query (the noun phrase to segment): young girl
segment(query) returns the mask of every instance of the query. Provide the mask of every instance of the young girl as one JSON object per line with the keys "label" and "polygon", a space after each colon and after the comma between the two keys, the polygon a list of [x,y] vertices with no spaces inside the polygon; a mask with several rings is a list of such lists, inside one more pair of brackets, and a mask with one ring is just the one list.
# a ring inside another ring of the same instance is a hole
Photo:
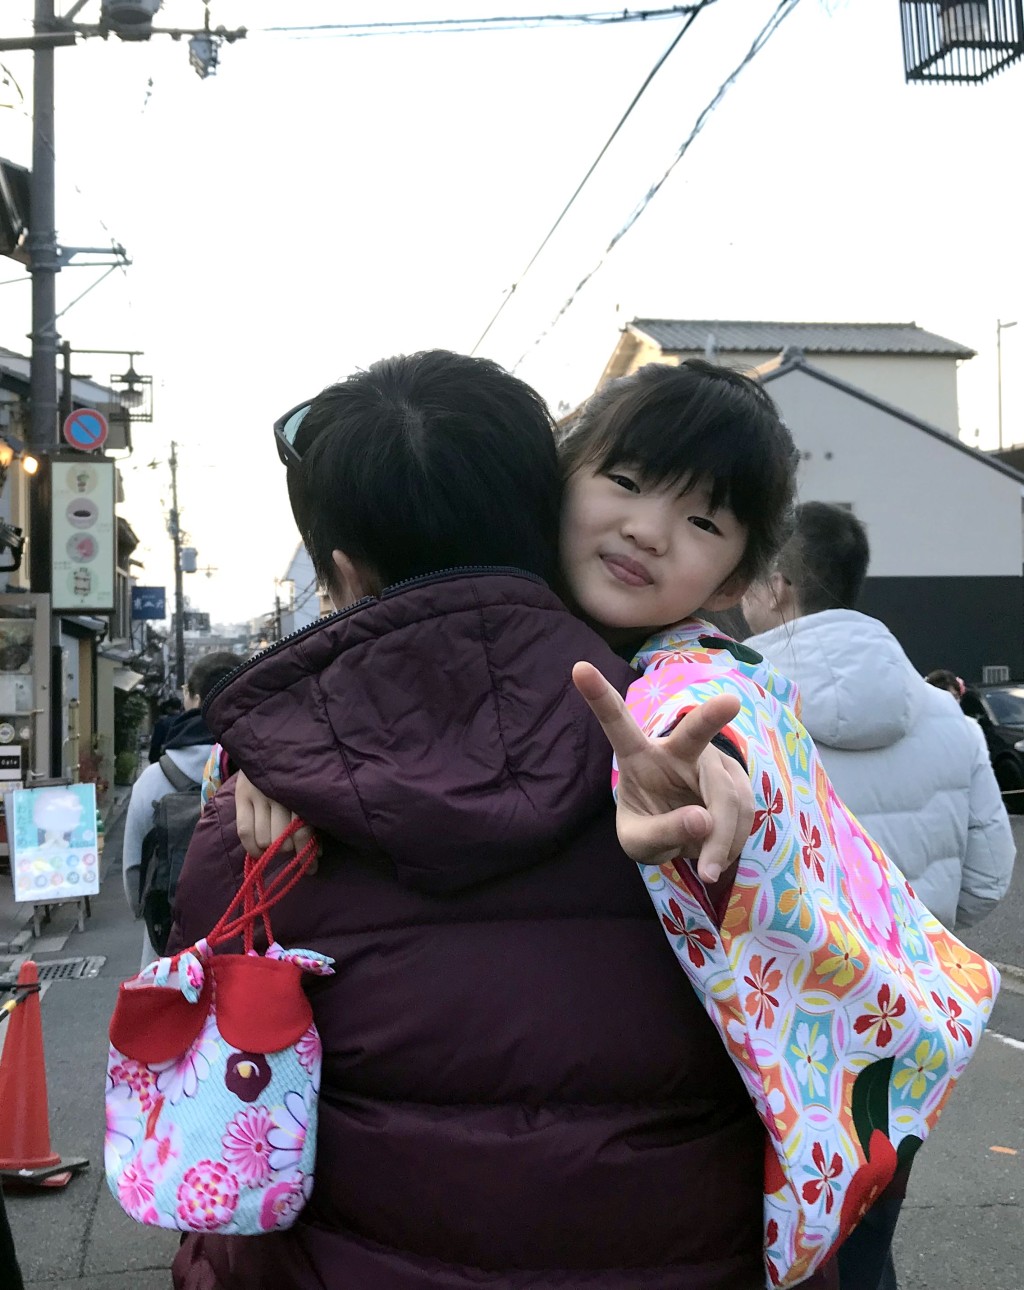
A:
{"label": "young girl", "polygon": [[[836,796],[800,719],[796,688],[758,655],[694,615],[732,608],[781,543],[793,494],[796,456],[791,439],[762,387],[737,374],[695,360],[675,368],[650,366],[604,389],[589,402],[560,445],[567,480],[562,529],[562,569],[577,610],[614,645],[628,650],[641,677],[629,689],[625,705],[646,737],[663,737],[694,705],[723,692],[739,697],[741,708],[729,731],[756,795],[754,826],[734,875],[707,886],[684,859],[644,870],[648,888],[673,947],[747,1083],[772,1141],[766,1164],[766,1267],[772,1284],[797,1285],[843,1241],[898,1172],[903,1187],[908,1165],[970,1055],[993,1003],[999,977],[938,924]],[[608,701],[608,688],[592,667],[580,664],[574,675],[587,700]],[[891,1225],[870,1257],[885,1256]]]}
{"label": "young girl", "polygon": [[[675,367],[652,365],[606,387],[587,404],[559,445],[566,483],[561,536],[561,571],[573,608],[643,674],[628,690],[627,707],[646,737],[661,738],[695,705],[725,692],[741,701],[727,744],[748,774],[755,797],[754,825],[735,873],[716,883],[703,883],[689,862],[671,856],[642,872],[668,938],[741,1073],[771,1138],[766,1170],[766,1267],[774,1284],[796,1284],[825,1261],[832,1247],[850,1231],[932,1126],[952,1082],[963,1068],[994,996],[994,975],[935,924],[835,796],[798,717],[795,688],[764,660],[695,615],[732,609],[784,540],[795,487],[796,449],[769,396],[754,380],[696,359]],[[612,696],[598,672],[579,664],[576,683],[600,717]],[[956,989],[939,969],[937,955],[953,966]]]}

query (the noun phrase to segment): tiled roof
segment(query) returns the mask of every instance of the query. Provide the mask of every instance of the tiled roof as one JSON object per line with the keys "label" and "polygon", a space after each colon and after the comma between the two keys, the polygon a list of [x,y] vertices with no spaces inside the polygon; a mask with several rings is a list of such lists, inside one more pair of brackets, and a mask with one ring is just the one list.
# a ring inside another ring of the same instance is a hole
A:
{"label": "tiled roof", "polygon": [[629,326],[654,340],[665,352],[704,352],[712,335],[717,352],[780,352],[789,347],[801,349],[808,354],[847,353],[938,355],[966,359],[976,355],[972,349],[922,329],[913,323],[807,323],[760,321],[637,319]]}

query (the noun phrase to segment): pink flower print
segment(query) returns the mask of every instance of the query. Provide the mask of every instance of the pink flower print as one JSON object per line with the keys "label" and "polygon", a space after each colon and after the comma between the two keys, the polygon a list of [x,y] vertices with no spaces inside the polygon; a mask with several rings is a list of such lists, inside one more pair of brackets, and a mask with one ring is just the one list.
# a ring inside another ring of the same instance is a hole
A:
{"label": "pink flower print", "polygon": [[298,1041],[296,1045],[296,1053],[299,1063],[311,1075],[320,1062],[322,1054],[322,1045],[315,1025],[311,1024]]}
{"label": "pink flower print", "polygon": [[174,1123],[162,1123],[159,1131],[146,1139],[139,1154],[140,1161],[154,1180],[160,1180],[170,1165],[180,1158],[180,1132]]}
{"label": "pink flower print", "polygon": [[130,1058],[122,1057],[121,1062],[111,1068],[110,1074],[114,1081],[128,1086],[138,1100],[141,1110],[146,1113],[156,1100],[156,1077],[150,1068]]}
{"label": "pink flower print", "polygon": [[955,1042],[961,1037],[966,1040],[968,1047],[973,1046],[973,1037],[971,1031],[960,1019],[963,1009],[953,997],[947,996],[945,1004],[938,994],[932,991],[931,996],[939,1011],[945,1019],[946,1027]]}
{"label": "pink flower print", "polygon": [[138,1162],[130,1162],[118,1180],[118,1195],[121,1206],[130,1216],[140,1222],[144,1221],[143,1217],[153,1206],[155,1190],[153,1181]]}
{"label": "pink flower print", "polygon": [[222,1140],[225,1161],[234,1168],[241,1182],[250,1187],[260,1186],[269,1178],[271,1170],[269,1133],[274,1123],[266,1107],[260,1106],[240,1111],[229,1124]]}
{"label": "pink flower print", "polygon": [[898,931],[889,893],[888,878],[864,837],[852,828],[845,811],[837,821],[837,843],[843,863],[843,870],[847,892],[853,914],[868,934],[868,939],[894,953],[899,953]]}
{"label": "pink flower print", "polygon": [[106,1126],[104,1148],[104,1164],[108,1175],[115,1175],[122,1160],[134,1153],[142,1135],[143,1124],[131,1088],[123,1083],[111,1082],[105,1096]]}
{"label": "pink flower print", "polygon": [[177,1218],[185,1230],[214,1232],[223,1229],[230,1220],[238,1203],[239,1192],[238,1181],[223,1162],[214,1162],[206,1159],[191,1167],[185,1174],[177,1190]]}
{"label": "pink flower print", "polygon": [[745,1011],[754,1019],[755,1029],[764,1025],[770,1028],[774,1021],[774,1009],[779,1006],[779,999],[775,993],[782,981],[783,974],[781,970],[772,968],[776,960],[773,956],[762,965],[761,955],[755,955],[751,957],[749,974],[744,976],[744,982],[752,988],[745,1001]]}
{"label": "pink flower print", "polygon": [[301,1210],[312,1189],[312,1177],[299,1171],[295,1171],[272,1185],[266,1192],[262,1200],[259,1218],[260,1227],[265,1231],[284,1230],[292,1226],[296,1217]]}
{"label": "pink flower print", "polygon": [[217,1026],[215,1018],[211,1013],[197,1039],[182,1057],[151,1067],[156,1074],[157,1089],[174,1106],[184,1098],[194,1097],[201,1081],[207,1078],[219,1051]]}
{"label": "pink flower print", "polygon": [[271,1147],[270,1167],[275,1173],[297,1168],[301,1160],[307,1134],[309,1114],[306,1102],[298,1092],[290,1091],[285,1096],[284,1105],[274,1107],[271,1113],[273,1120],[267,1136]]}
{"label": "pink flower print", "polygon": [[869,1033],[877,1027],[877,1032],[873,1037],[878,1049],[884,1048],[892,1040],[894,1029],[902,1029],[903,1024],[899,1019],[906,1012],[906,998],[901,994],[897,994],[895,1001],[891,1000],[890,986],[887,982],[881,986],[877,996],[877,1008],[873,1002],[868,1002],[865,1006],[866,1011],[854,1020],[854,1029],[857,1034]]}
{"label": "pink flower print", "polygon": [[775,823],[774,816],[783,814],[783,798],[781,789],[773,789],[769,774],[765,770],[762,774],[762,793],[766,807],[755,811],[751,832],[752,837],[764,828],[763,850],[767,852],[773,850],[777,841],[777,827]]}

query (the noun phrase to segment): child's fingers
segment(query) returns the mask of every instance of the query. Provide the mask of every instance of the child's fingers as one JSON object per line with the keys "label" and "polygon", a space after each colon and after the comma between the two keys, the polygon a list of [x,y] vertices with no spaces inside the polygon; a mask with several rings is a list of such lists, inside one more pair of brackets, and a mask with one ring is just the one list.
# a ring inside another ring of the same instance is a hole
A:
{"label": "child's fingers", "polygon": [[572,677],[574,684],[601,725],[620,763],[626,756],[647,749],[648,740],[629,713],[623,700],[598,669],[588,662],[576,662],[572,670]]}
{"label": "child's fingers", "polygon": [[727,764],[730,759],[713,748],[708,754],[701,776],[701,791],[712,824],[700,852],[697,868],[698,874],[704,882],[716,882],[738,854],[738,850],[734,850],[737,833],[742,826],[744,810],[740,792]]}
{"label": "child's fingers", "polygon": [[711,821],[707,811],[699,806],[685,806],[660,815],[620,817],[617,823],[620,844],[627,855],[639,864],[657,865],[673,859],[681,854],[693,856],[699,852],[711,828]]}
{"label": "child's fingers", "polygon": [[239,838],[248,855],[258,855],[260,850],[256,837],[255,823],[252,799],[236,790],[236,829]]}
{"label": "child's fingers", "polygon": [[687,713],[663,740],[663,746],[684,762],[691,762],[696,760],[717,734],[737,716],[740,708],[739,696],[723,694],[714,696],[700,703]]}

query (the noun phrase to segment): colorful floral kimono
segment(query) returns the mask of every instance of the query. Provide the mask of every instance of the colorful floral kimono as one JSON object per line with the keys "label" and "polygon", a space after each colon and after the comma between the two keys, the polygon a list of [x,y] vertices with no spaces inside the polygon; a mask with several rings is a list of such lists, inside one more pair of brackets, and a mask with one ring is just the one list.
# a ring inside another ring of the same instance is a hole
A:
{"label": "colorful floral kimono", "polygon": [[755,821],[727,900],[716,903],[685,860],[641,870],[670,942],[742,1076],[768,1132],[765,1175],[765,1259],[768,1285],[792,1287],[812,1273],[848,1234],[935,1124],[949,1094],[976,1049],[999,988],[998,973],[934,919],[899,872],[838,798],[798,717],[796,688],[755,653],[701,622],[691,621],[652,638],[633,662],[644,675],[629,688],[626,704],[646,734],[666,734],[694,705],[721,692],[739,696],[742,710],[726,731],[747,765],[755,797]]}

